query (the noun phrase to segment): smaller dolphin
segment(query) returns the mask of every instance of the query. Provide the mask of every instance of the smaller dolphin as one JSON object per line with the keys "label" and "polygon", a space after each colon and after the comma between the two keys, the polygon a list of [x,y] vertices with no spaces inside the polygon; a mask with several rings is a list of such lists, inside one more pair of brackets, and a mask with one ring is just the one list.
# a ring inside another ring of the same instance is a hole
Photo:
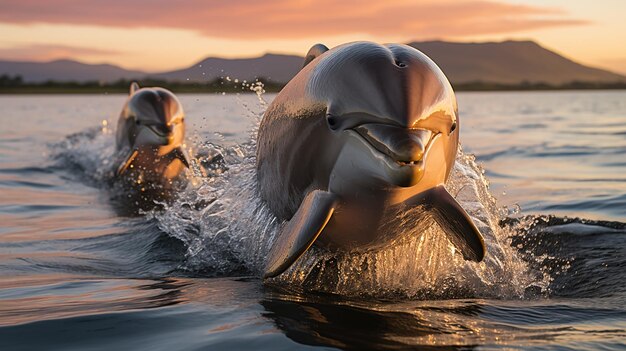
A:
{"label": "smaller dolphin", "polygon": [[135,184],[151,187],[169,187],[172,183],[190,163],[189,158],[183,147],[185,129],[183,108],[180,102],[174,94],[161,87],[142,88],[134,81],[130,87],[130,93],[121,113],[118,122],[116,137],[116,149],[120,158],[116,165],[115,174],[118,178],[123,177]]}

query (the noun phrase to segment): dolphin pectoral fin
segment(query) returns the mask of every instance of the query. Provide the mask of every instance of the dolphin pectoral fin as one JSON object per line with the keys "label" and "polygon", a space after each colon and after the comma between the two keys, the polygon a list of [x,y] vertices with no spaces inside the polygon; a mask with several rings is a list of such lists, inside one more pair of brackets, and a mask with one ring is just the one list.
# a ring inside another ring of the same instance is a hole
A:
{"label": "dolphin pectoral fin", "polygon": [[302,67],[303,68],[312,61],[319,56],[330,49],[324,45],[319,43],[312,46],[307,53],[306,57],[305,55],[305,60]]}
{"label": "dolphin pectoral fin", "polygon": [[445,188],[441,185],[431,189],[417,196],[420,202],[427,205],[431,208],[434,219],[443,230],[452,244],[461,252],[465,260],[469,260],[479,262],[484,258],[485,252],[485,247],[482,235],[467,213]]}
{"label": "dolphin pectoral fin", "polygon": [[186,166],[184,167],[190,168],[190,158],[188,154],[182,147],[179,147],[171,151],[171,154],[174,159],[178,159]]}
{"label": "dolphin pectoral fin", "polygon": [[299,208],[295,214],[279,234],[274,245],[270,251],[263,278],[269,278],[274,277],[280,274],[290,267],[302,254],[308,250],[323,230],[333,214],[337,201],[337,196],[331,193],[320,190],[315,190],[307,195]]}
{"label": "dolphin pectoral fin", "polygon": [[137,156],[138,154],[138,150],[132,150],[126,157],[117,169],[116,172],[116,176],[120,176],[125,173],[128,168],[129,168],[133,161]]}

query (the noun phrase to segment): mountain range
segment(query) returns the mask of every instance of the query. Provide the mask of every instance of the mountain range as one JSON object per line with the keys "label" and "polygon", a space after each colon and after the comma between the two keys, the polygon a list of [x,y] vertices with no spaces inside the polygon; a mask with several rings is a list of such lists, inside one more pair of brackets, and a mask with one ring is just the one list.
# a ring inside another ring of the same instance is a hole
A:
{"label": "mountain range", "polygon": [[117,66],[109,64],[87,64],[72,60],[64,59],[47,62],[0,61],[0,75],[21,76],[23,81],[36,83],[50,80],[60,82],[71,81],[75,82],[96,81],[110,82],[122,79],[137,79],[147,76],[146,72],[127,70]]}
{"label": "mountain range", "polygon": [[[468,43],[437,41],[408,43],[433,59],[442,69],[453,84],[480,82],[501,84],[544,83],[555,85],[570,83],[575,81],[601,83],[626,82],[626,77],[609,71],[583,65],[547,49],[532,41],[515,41]],[[128,70],[114,65],[104,64],[93,65],[70,60],[59,60],[48,62],[30,62],[0,61],[0,75],[21,76],[25,82],[64,81],[73,81],[77,82],[94,81],[110,82],[122,79],[135,79],[152,78],[170,81],[187,82],[208,82],[220,77],[250,81],[259,78],[268,79],[278,83],[285,83],[297,73],[303,63],[303,57],[292,55],[266,54],[260,57],[250,58],[230,59],[209,57],[189,67],[172,71],[151,73],[134,70]]]}
{"label": "mountain range", "polygon": [[505,84],[519,84],[520,82],[543,83],[558,85],[575,81],[590,82],[607,82],[626,81],[626,77],[609,71],[590,67],[583,65],[547,49],[532,41],[515,41],[472,43],[455,43],[439,41],[417,42],[408,44],[423,52],[436,62],[453,83],[465,83],[478,81]]}

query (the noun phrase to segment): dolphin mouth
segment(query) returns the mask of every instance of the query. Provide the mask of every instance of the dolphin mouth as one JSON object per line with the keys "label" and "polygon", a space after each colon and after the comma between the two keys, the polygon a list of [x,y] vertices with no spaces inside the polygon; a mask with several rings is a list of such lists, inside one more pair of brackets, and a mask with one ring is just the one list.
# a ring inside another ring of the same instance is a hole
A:
{"label": "dolphin mouth", "polygon": [[169,152],[175,146],[182,142],[182,131],[174,125],[169,126],[165,126],[158,124],[138,124],[135,130],[135,139],[133,142],[133,148],[139,148],[137,147],[147,146],[158,149],[161,154]]}
{"label": "dolphin mouth", "polygon": [[154,136],[156,146],[157,145],[169,145],[173,143],[175,138],[174,127],[176,126],[172,125],[151,124],[149,125],[148,124],[144,125],[148,131],[149,130]]}
{"label": "dolphin mouth", "polygon": [[152,124],[154,125],[147,125],[148,129],[158,136],[164,138],[170,138],[173,134],[173,128],[169,126],[156,124]]}
{"label": "dolphin mouth", "polygon": [[421,160],[416,160],[418,161],[395,161],[401,166],[417,166],[420,161],[421,163]]}
{"label": "dolphin mouth", "polygon": [[373,124],[363,124],[352,128],[364,141],[377,151],[383,154],[395,164],[401,168],[408,167],[423,167],[424,159],[433,141],[439,133],[434,132],[428,129],[414,128],[406,128],[384,124]]}

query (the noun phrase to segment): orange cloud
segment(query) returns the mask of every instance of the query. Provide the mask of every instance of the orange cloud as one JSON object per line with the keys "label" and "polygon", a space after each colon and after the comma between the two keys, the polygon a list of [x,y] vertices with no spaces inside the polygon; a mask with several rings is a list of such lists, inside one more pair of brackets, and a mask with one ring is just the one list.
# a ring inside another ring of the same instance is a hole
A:
{"label": "orange cloud", "polygon": [[7,48],[0,48],[0,57],[4,60],[22,60],[45,61],[59,59],[72,58],[78,56],[85,57],[94,56],[96,57],[114,55],[121,53],[113,50],[108,50],[89,48],[60,45],[34,44],[32,45],[26,45]]}
{"label": "orange cloud", "polygon": [[276,0],[272,1],[254,0],[223,1],[189,0],[174,1],[168,0],[106,0],[63,0],[49,1],[22,0],[9,3],[0,3],[0,22],[18,24],[44,23],[94,25],[129,28],[145,27],[152,28],[171,28],[192,30],[211,37],[238,39],[282,39],[309,38],[332,35],[359,34],[381,37],[430,38],[436,37],[445,38],[507,33],[550,27],[585,24],[582,20],[567,18],[559,9],[506,3],[497,0],[419,1],[405,1],[383,2],[379,0],[345,0],[340,2],[328,0]]}

